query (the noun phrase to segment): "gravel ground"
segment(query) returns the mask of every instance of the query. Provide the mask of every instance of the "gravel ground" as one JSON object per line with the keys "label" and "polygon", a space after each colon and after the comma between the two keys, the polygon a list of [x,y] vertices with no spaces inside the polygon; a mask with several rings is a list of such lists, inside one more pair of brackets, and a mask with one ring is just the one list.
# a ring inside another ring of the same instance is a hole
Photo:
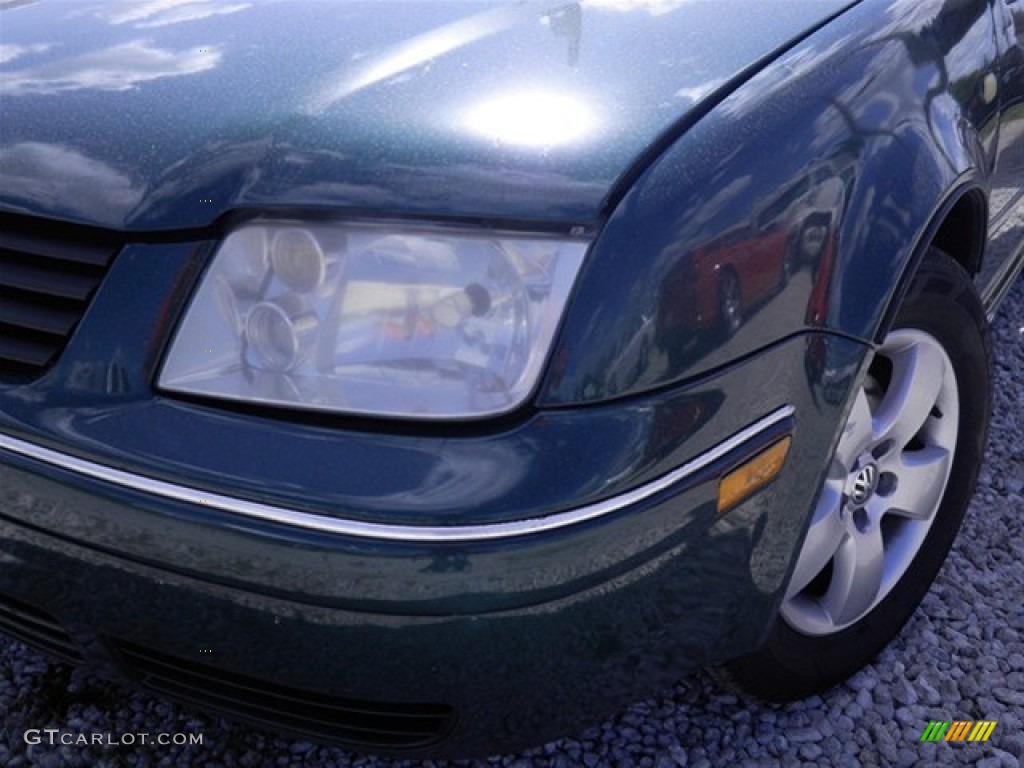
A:
{"label": "gravel ground", "polygon": [[[668,698],[645,700],[576,739],[565,739],[520,755],[491,758],[487,764],[506,766],[653,766],[897,766],[967,764],[988,768],[1018,768],[1024,761],[1024,427],[1024,280],[1019,280],[994,326],[998,359],[995,413],[987,463],[961,535],[934,588],[898,639],[871,666],[828,694],[778,708],[726,694],[703,674],[679,683]],[[281,739],[86,676],[0,636],[0,765],[17,766],[412,766]],[[149,747],[25,745],[23,734],[26,728],[60,728],[73,733],[202,732],[203,747],[153,746]],[[918,740],[929,720],[998,720],[992,739],[983,744],[921,744]]]}

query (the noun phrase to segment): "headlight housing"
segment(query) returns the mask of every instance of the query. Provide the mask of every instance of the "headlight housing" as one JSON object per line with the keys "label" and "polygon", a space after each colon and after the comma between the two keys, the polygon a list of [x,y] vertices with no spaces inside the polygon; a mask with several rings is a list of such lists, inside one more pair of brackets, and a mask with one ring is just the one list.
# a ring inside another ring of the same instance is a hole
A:
{"label": "headlight housing", "polygon": [[296,222],[251,222],[234,231],[221,243],[173,339],[157,384],[164,390],[307,409],[404,418],[433,419],[479,418],[508,412],[522,403],[535,387],[587,246],[584,242],[534,236],[353,224],[308,225]]}

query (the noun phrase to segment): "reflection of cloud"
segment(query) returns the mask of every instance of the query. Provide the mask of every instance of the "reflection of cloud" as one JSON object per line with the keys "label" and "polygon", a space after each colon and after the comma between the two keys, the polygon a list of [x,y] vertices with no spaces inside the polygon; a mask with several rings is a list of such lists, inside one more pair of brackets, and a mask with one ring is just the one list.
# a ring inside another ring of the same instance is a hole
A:
{"label": "reflection of cloud", "polygon": [[133,0],[125,0],[113,9],[102,12],[98,16],[114,25],[136,22],[135,28],[150,28],[206,18],[211,16],[228,14],[243,10],[251,6],[247,2],[227,4],[212,2],[208,0],[150,0],[150,2],[138,3]]}
{"label": "reflection of cloud", "polygon": [[128,177],[106,164],[90,158],[73,149],[61,145],[36,142],[21,142],[0,149],[0,176],[3,180],[4,191],[6,199],[30,202],[33,208],[54,211],[67,211],[94,221],[111,222],[111,217],[119,215],[136,205],[142,196],[142,190],[134,186]]}
{"label": "reflection of cloud", "polygon": [[[723,113],[731,117],[749,113],[763,104],[771,103],[778,89],[790,88],[796,79],[827,68],[827,62],[849,54],[851,43],[849,36],[843,36],[824,47],[804,46],[789,53],[775,65],[764,70],[748,85],[735,91],[720,107]],[[854,89],[859,88],[863,85],[859,82],[854,84]]]}
{"label": "reflection of cloud", "polygon": [[201,19],[216,15],[224,15],[247,9],[250,5],[247,2],[229,5],[218,5],[188,6],[166,13],[152,21],[135,25],[139,28],[149,28],[163,26],[176,23]]}
{"label": "reflection of cloud", "polygon": [[[161,227],[170,219],[180,221],[182,216],[190,216],[197,212],[195,201],[208,195],[213,188],[224,190],[223,197],[226,201],[235,188],[245,190],[252,181],[259,178],[261,160],[268,150],[271,138],[265,137],[251,141],[209,140],[161,171],[149,184],[143,203],[132,211],[132,222],[142,226]],[[201,206],[202,216],[211,215],[217,209],[212,206]]]}
{"label": "reflection of cloud", "polygon": [[[508,165],[489,167],[480,163],[442,165],[362,164],[345,154],[321,151],[284,153],[265,163],[264,167],[288,166],[288,198],[297,204],[352,206],[354,201],[366,208],[415,210],[419,212],[436,211],[439,205],[461,208],[469,212],[502,211],[519,201],[553,217],[581,218],[581,211],[592,211],[606,195],[610,179],[582,181],[552,170],[514,170]],[[280,185],[269,173],[266,178],[259,179],[235,200],[242,205],[272,204],[280,200]]]}
{"label": "reflection of cloud", "polygon": [[137,28],[149,28],[163,26],[176,23],[201,19],[216,15],[224,15],[247,9],[250,5],[247,2],[227,5],[216,4],[194,4],[172,10],[163,14],[151,21],[137,24]]}
{"label": "reflection of cloud", "polygon": [[436,508],[457,507],[463,499],[499,500],[522,484],[531,467],[536,463],[537,451],[527,446],[516,443],[502,448],[495,446],[484,454],[471,448],[461,450],[453,446],[435,459],[427,473],[411,489],[376,497],[369,503],[378,510],[415,509],[430,505]]}
{"label": "reflection of cloud", "polygon": [[122,2],[111,9],[100,13],[100,17],[112,24],[121,24],[145,19],[180,6],[192,4],[195,0],[153,0],[141,3],[122,0]]}
{"label": "reflection of cloud", "polygon": [[715,230],[723,226],[716,220],[724,214],[728,215],[737,210],[744,210],[747,206],[736,203],[743,196],[749,194],[753,184],[753,177],[750,173],[739,177],[720,189],[696,210],[687,215],[684,220],[684,224],[680,233],[680,240],[684,231],[688,237],[711,237],[704,229]]}
{"label": "reflection of cloud", "polygon": [[15,45],[13,44],[0,44],[0,64],[8,62],[27,54],[40,53],[45,51],[52,47],[50,44]]}
{"label": "reflection of cloud", "polygon": [[956,43],[947,55],[947,65],[951,73],[966,73],[983,69],[989,66],[992,48],[989,39],[991,32],[990,27],[985,24],[976,23],[970,27],[964,37]]}
{"label": "reflection of cloud", "polygon": [[926,25],[935,18],[935,8],[933,4],[904,2],[894,4],[887,9],[886,14],[890,17],[889,22],[880,28],[869,40],[883,40],[891,36],[895,33],[906,33],[919,34]]}
{"label": "reflection of cloud", "polygon": [[166,77],[193,74],[213,68],[220,60],[220,53],[199,52],[195,49],[175,51],[154,47],[143,41],[134,41],[97,51],[20,70],[6,72],[0,83],[0,93],[19,94],[33,93],[49,94],[82,89],[92,89],[116,91],[128,90],[144,82]]}
{"label": "reflection of cloud", "polygon": [[428,62],[483,39],[494,36],[516,25],[538,18],[561,7],[561,3],[546,2],[539,6],[505,5],[473,14],[407,39],[384,51],[352,64],[347,64],[328,77],[323,85],[317,88],[307,106],[307,110],[311,115],[323,112],[335,103],[363,89],[407,72]]}
{"label": "reflection of cloud", "polygon": [[605,10],[629,12],[629,11],[646,10],[653,16],[659,16],[673,11],[694,0],[584,0],[583,7]]}
{"label": "reflection of cloud", "polygon": [[725,82],[725,78],[721,78],[708,81],[695,86],[683,88],[676,92],[677,97],[694,103],[698,102],[711,93]]}

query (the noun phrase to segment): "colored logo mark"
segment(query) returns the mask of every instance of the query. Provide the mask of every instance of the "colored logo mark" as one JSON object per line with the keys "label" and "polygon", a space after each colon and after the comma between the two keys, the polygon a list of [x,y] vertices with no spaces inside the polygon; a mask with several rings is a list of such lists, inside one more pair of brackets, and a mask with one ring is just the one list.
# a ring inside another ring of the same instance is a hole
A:
{"label": "colored logo mark", "polygon": [[968,741],[977,742],[988,741],[998,721],[931,721],[920,738],[921,742],[935,742],[939,741],[956,742]]}

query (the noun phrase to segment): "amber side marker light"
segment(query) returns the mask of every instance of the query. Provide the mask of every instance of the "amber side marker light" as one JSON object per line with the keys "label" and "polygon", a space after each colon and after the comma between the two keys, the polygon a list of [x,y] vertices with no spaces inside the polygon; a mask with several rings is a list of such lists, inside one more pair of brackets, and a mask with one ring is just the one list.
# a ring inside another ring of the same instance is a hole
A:
{"label": "amber side marker light", "polygon": [[722,478],[719,484],[717,509],[719,514],[724,513],[751,496],[776,478],[784,465],[791,443],[791,436],[786,436],[730,472]]}

